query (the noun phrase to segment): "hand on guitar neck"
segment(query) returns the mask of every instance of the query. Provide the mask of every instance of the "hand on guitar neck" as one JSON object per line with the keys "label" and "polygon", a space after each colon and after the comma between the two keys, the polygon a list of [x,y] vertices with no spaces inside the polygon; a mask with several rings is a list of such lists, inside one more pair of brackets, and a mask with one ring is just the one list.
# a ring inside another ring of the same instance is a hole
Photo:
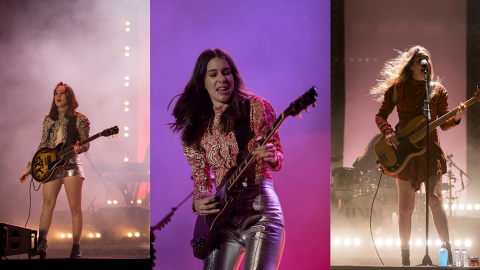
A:
{"label": "hand on guitar neck", "polygon": [[454,120],[457,124],[461,119],[461,117],[465,114],[467,110],[467,106],[462,102],[460,102],[460,104],[454,118]]}

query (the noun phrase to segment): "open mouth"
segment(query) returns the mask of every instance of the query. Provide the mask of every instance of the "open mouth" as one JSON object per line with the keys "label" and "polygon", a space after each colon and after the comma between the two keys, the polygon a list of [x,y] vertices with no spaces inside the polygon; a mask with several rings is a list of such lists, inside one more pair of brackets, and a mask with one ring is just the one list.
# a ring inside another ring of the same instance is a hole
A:
{"label": "open mouth", "polygon": [[222,93],[229,93],[230,89],[230,87],[224,86],[225,87],[220,87],[216,89],[217,92]]}

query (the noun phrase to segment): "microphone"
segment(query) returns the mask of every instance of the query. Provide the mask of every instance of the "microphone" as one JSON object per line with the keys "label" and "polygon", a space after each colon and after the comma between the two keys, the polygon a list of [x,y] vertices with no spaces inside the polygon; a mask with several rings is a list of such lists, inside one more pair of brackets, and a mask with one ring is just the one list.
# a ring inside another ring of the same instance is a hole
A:
{"label": "microphone", "polygon": [[426,59],[422,59],[420,63],[422,67],[422,71],[426,74],[428,70],[428,61]]}
{"label": "microphone", "polygon": [[422,59],[424,60],[421,60],[421,64],[423,68],[426,68],[428,65],[428,61],[426,59]]}

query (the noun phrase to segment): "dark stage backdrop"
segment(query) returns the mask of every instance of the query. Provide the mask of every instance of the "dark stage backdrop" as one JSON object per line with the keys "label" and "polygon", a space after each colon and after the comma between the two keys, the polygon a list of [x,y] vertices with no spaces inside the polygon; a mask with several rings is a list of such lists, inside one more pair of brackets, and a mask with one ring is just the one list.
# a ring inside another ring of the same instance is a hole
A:
{"label": "dark stage backdrop", "polygon": [[[171,110],[167,111],[168,104],[173,97],[182,91],[192,73],[197,56],[206,48],[217,47],[225,49],[232,55],[249,90],[265,98],[271,103],[278,114],[313,85],[317,86],[319,93],[317,107],[308,114],[303,114],[303,119],[288,118],[279,129],[286,159],[282,171],[274,173],[274,184],[281,201],[286,221],[286,242],[280,269],[323,269],[329,266],[329,93],[329,16],[329,1],[247,1],[237,2],[213,1],[151,1],[151,136],[152,140],[151,163],[152,200],[151,209],[151,226],[155,225],[193,191],[193,184],[189,165],[183,154],[178,136],[171,133],[166,123],[172,122]],[[185,204],[179,207],[168,224],[155,234],[156,269],[201,269],[201,261],[193,257],[190,242],[196,217],[191,210],[191,197]]]}
{"label": "dark stage backdrop", "polygon": [[[344,160],[333,166],[352,167],[355,160],[362,152],[369,142],[379,131],[374,120],[380,104],[369,95],[369,90],[375,85],[385,61],[398,56],[396,50],[405,50],[414,45],[425,46],[431,53],[435,75],[439,76],[448,91],[451,110],[470,97],[466,96],[466,8],[466,1],[428,0],[383,1],[379,0],[344,0],[345,30],[345,111],[344,134],[336,134],[344,137]],[[447,156],[452,153],[454,164],[466,171],[466,119],[463,119],[460,125],[446,132],[439,129],[440,142]],[[391,254],[387,248],[379,248],[380,256],[388,263],[399,264],[399,251],[394,247]],[[353,252],[351,258],[358,258],[364,263],[375,264],[380,263],[373,250],[367,256]],[[332,255],[332,264],[345,264],[344,249],[337,249]],[[462,233],[463,229],[453,224],[452,218],[451,225],[452,240],[465,239]],[[459,197],[458,203],[467,203],[465,191],[456,194],[462,187],[458,180],[452,192]],[[394,126],[398,122],[395,109],[388,121]],[[431,222],[430,239],[437,239],[437,234]],[[432,258],[438,260],[438,247],[432,247]],[[393,204],[392,210],[396,210],[396,200],[383,202],[383,206]],[[364,233],[366,243],[371,244],[370,233],[367,229]],[[424,249],[418,247],[418,251],[412,251],[415,256],[421,256]],[[372,200],[368,198],[367,203],[356,207],[365,207],[369,209]],[[460,180],[460,172],[452,167],[453,174]],[[415,223],[413,233],[420,231]],[[423,241],[425,233],[422,229],[420,236]],[[395,217],[385,216],[384,219],[392,219],[396,221]],[[418,206],[422,203],[421,198],[417,198]],[[359,252],[367,250],[367,247],[362,247]],[[447,176],[442,181],[447,182]],[[396,240],[396,231],[393,232]],[[470,117],[467,111],[466,117]],[[372,260],[368,261],[369,255]]]}

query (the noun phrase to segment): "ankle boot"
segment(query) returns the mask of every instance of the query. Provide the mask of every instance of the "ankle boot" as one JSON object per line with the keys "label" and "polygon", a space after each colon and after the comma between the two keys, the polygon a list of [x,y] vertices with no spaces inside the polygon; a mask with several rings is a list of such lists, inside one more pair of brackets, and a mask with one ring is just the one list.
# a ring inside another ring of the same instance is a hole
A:
{"label": "ankle boot", "polygon": [[35,254],[40,256],[40,259],[44,259],[46,256],[48,246],[47,244],[47,240],[45,238],[41,238],[41,236],[38,240],[37,247],[37,251],[38,252]]}
{"label": "ankle boot", "polygon": [[78,244],[73,244],[70,256],[70,258],[75,258],[82,257],[82,254],[80,250],[80,245]]}
{"label": "ankle boot", "polygon": [[410,266],[410,258],[409,249],[403,249],[401,250],[402,266]]}
{"label": "ankle boot", "polygon": [[446,242],[446,248],[448,252],[448,256],[447,265],[453,265],[453,258],[451,249],[451,245],[450,242]]}

